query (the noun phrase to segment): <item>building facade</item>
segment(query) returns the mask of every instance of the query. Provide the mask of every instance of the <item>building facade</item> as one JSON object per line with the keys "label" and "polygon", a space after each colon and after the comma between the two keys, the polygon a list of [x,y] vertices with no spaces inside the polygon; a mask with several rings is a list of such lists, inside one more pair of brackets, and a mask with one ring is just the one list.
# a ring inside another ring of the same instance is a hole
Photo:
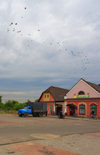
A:
{"label": "building facade", "polygon": [[84,79],[80,79],[72,88],[65,96],[64,99],[65,99],[65,103],[66,107],[67,115],[72,116],[76,116],[91,117],[91,116],[93,112],[95,117],[100,117],[100,85],[97,85],[93,83],[85,81]]}
{"label": "building facade", "polygon": [[50,115],[55,115],[53,114],[58,115],[59,113],[61,109],[63,113],[66,113],[66,106],[64,101],[64,97],[66,94],[67,92],[68,94],[68,90],[66,89],[61,88],[52,86],[50,87],[44,91],[41,95],[39,99],[39,102],[46,102],[47,104],[47,108],[49,116]]}

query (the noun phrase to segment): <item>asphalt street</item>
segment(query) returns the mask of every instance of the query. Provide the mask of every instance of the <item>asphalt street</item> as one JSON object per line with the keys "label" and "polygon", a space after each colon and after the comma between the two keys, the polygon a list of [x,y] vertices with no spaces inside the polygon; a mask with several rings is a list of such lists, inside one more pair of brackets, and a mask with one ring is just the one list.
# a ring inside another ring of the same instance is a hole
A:
{"label": "asphalt street", "polygon": [[19,155],[34,155],[32,154],[39,155],[62,155],[60,154],[67,155],[99,155],[100,150],[99,146],[100,142],[100,120],[86,119],[82,119],[70,118],[60,119],[57,117],[44,117],[38,118],[34,117],[34,118],[30,116],[30,117],[21,118],[16,115],[7,115],[2,114],[1,116],[0,114],[0,155],[6,155],[10,154]]}
{"label": "asphalt street", "polygon": [[100,121],[98,120],[90,120],[78,119],[80,120],[74,119],[69,119],[67,118],[63,119],[48,117],[36,118],[36,117],[34,118],[30,116],[30,117],[21,118],[16,115],[0,115],[0,138],[5,139],[12,139],[15,141],[17,141],[30,140],[34,138],[32,135],[37,134],[51,134],[55,135],[64,136],[74,134],[80,134],[93,133],[100,132]]}

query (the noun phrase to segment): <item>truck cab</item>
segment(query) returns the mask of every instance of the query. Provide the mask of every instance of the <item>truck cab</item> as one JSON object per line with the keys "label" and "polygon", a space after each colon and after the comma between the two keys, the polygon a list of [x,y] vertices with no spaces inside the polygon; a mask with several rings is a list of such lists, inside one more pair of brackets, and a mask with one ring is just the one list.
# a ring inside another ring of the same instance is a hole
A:
{"label": "truck cab", "polygon": [[20,117],[25,116],[29,115],[27,114],[32,114],[32,107],[30,106],[25,106],[24,109],[20,109],[18,110],[18,114]]}

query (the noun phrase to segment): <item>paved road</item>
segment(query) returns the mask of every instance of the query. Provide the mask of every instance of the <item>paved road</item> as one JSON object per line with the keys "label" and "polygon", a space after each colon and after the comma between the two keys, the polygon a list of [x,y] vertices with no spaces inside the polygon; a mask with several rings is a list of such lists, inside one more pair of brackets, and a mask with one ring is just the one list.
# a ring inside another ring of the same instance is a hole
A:
{"label": "paved road", "polygon": [[[67,119],[49,118],[51,117],[35,118],[31,117],[21,118],[16,115],[0,115],[0,138],[7,139],[11,139],[17,141],[30,140],[32,139],[34,134],[51,134],[63,136],[73,134],[78,134],[93,133],[100,132],[100,121],[94,120],[83,120],[81,119],[77,120]],[[2,143],[1,141],[0,144]]]}
{"label": "paved road", "polygon": [[34,155],[32,154],[39,155],[62,155],[60,154],[67,155],[99,155],[100,149],[99,145],[100,143],[100,120],[96,120],[74,119],[67,119],[69,118],[61,119],[48,117],[38,118],[28,117],[24,118],[20,118],[16,115],[0,115],[0,155],[6,155],[10,154],[19,155]]}

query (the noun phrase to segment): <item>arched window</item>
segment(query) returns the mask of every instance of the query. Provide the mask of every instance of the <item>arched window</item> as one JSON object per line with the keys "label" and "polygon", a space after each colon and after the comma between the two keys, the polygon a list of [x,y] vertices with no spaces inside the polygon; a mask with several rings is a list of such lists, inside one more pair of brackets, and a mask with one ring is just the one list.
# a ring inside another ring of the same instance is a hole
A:
{"label": "arched window", "polygon": [[97,105],[96,104],[92,104],[91,107],[91,115],[93,111],[95,115],[96,113],[97,115]]}
{"label": "arched window", "polygon": [[80,115],[85,115],[85,105],[83,104],[82,103],[79,107],[79,111]]}
{"label": "arched window", "polygon": [[82,91],[81,91],[77,94],[80,95],[84,95],[86,94]]}

